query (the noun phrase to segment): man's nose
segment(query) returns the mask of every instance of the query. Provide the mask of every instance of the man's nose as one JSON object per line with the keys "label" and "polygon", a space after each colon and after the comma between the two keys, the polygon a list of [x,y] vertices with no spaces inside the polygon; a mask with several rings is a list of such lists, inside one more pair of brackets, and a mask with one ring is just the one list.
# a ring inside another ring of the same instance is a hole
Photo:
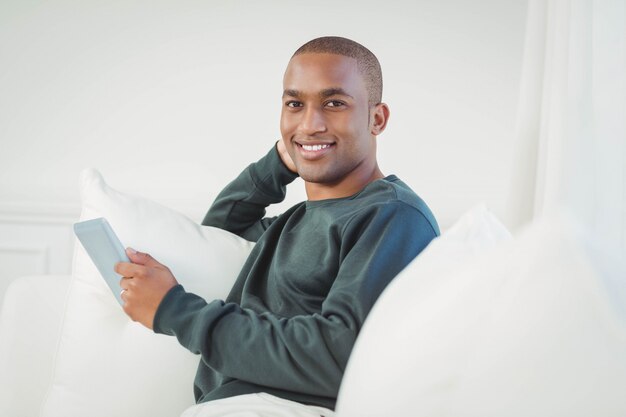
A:
{"label": "man's nose", "polygon": [[302,115],[302,119],[300,120],[299,129],[301,133],[312,136],[316,133],[326,132],[326,123],[325,118],[320,109],[315,108],[311,106],[311,107],[306,108]]}

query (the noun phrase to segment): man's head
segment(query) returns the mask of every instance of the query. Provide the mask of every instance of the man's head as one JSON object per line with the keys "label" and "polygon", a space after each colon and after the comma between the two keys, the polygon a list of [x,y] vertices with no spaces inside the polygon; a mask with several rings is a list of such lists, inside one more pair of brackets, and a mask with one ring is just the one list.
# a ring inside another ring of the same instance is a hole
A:
{"label": "man's head", "polygon": [[281,132],[284,144],[300,176],[304,179],[309,199],[332,198],[350,195],[359,191],[368,183],[383,176],[378,167],[376,159],[376,136],[384,130],[389,114],[388,106],[380,102],[382,87],[380,67],[376,58],[370,51],[353,41],[344,38],[328,37],[313,40],[300,47],[292,57],[286,70],[283,81],[283,103],[281,117]]}
{"label": "man's head", "polygon": [[382,101],[382,90],[383,86],[382,73],[379,61],[371,51],[362,45],[349,39],[341,37],[330,36],[317,38],[310,41],[301,46],[294,54],[292,58],[300,54],[309,53],[324,53],[340,55],[355,59],[359,72],[365,81],[368,92],[368,102],[369,106],[374,106]]}

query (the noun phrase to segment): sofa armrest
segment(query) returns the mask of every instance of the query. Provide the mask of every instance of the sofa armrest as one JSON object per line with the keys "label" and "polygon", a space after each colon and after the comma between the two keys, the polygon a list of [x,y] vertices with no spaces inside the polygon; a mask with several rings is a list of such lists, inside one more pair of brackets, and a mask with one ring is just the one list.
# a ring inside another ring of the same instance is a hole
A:
{"label": "sofa armrest", "polygon": [[7,290],[0,314],[0,415],[17,417],[37,415],[52,379],[55,357],[65,310],[66,300],[71,278],[69,275],[24,276],[14,281]]}

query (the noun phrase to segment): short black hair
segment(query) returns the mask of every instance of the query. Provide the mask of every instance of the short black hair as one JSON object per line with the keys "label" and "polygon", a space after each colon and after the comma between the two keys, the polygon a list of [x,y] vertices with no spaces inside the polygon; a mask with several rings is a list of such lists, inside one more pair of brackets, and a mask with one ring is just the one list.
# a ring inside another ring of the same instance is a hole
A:
{"label": "short black hair", "polygon": [[353,58],[357,61],[357,66],[365,81],[368,92],[368,102],[371,107],[382,102],[382,73],[379,61],[371,51],[362,45],[356,42],[346,38],[334,36],[327,36],[314,39],[304,44],[293,54],[292,58],[298,55],[306,53],[327,53],[340,55]]}

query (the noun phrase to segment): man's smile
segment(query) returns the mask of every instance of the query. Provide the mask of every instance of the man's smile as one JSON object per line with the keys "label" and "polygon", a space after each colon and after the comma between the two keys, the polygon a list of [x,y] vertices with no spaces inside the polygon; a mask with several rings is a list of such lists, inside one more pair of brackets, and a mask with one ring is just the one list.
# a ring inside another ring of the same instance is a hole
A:
{"label": "man's smile", "polygon": [[314,160],[318,159],[322,157],[331,151],[335,145],[335,143],[321,142],[313,143],[315,142],[307,143],[303,143],[295,142],[297,148],[299,152],[303,159],[308,160]]}
{"label": "man's smile", "polygon": [[328,148],[328,147],[332,145],[326,144],[322,144],[324,145],[301,145],[304,150],[309,151],[317,151]]}

